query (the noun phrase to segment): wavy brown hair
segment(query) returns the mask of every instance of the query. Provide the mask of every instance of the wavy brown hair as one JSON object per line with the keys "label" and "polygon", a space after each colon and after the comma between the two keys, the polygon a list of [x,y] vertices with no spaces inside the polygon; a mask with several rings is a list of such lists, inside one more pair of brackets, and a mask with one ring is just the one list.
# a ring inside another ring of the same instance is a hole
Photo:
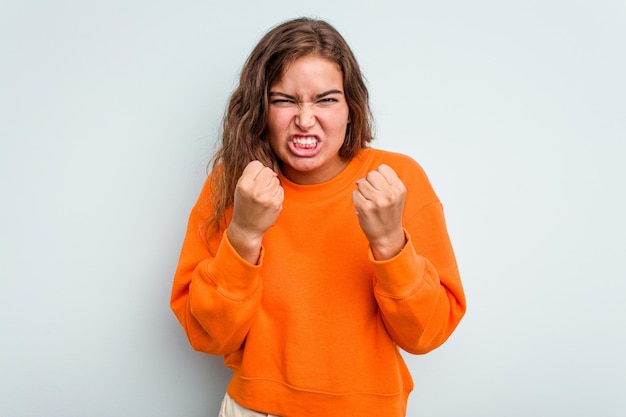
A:
{"label": "wavy brown hair", "polygon": [[267,139],[267,116],[269,104],[268,94],[271,87],[280,80],[287,66],[299,58],[311,55],[318,56],[337,64],[343,75],[344,92],[349,110],[349,123],[344,142],[338,153],[342,159],[349,160],[372,140],[372,117],[369,105],[369,95],[361,71],[353,53],[345,40],[335,28],[325,21],[307,18],[299,18],[282,23],[273,28],[263,37],[250,54],[242,69],[238,86],[231,95],[223,121],[221,146],[213,158],[211,180],[213,214],[205,222],[205,237],[209,238],[224,225],[225,210],[233,203],[235,186],[246,165],[253,160],[258,160],[275,171],[280,172],[280,164]]}

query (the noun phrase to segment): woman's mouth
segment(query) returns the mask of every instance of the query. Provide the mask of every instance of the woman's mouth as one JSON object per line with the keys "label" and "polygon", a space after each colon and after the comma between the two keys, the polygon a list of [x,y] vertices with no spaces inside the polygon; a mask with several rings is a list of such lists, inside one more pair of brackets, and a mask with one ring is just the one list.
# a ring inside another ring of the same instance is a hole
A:
{"label": "woman's mouth", "polygon": [[304,157],[309,157],[314,156],[318,153],[319,149],[320,142],[317,137],[311,136],[294,136],[289,143],[290,148],[293,154],[297,156]]}
{"label": "woman's mouth", "polygon": [[317,146],[318,140],[314,137],[294,137],[292,140],[293,145],[298,148],[307,149],[311,149]]}

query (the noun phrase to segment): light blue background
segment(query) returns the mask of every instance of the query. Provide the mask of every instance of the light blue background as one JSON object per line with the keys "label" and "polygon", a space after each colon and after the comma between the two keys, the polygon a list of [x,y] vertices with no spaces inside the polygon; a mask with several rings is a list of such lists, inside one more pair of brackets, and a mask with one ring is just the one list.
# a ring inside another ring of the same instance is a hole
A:
{"label": "light blue background", "polygon": [[352,45],[368,80],[377,125],[375,146],[407,153],[423,164],[443,202],[468,298],[468,313],[457,331],[443,348],[424,356],[406,356],[417,386],[409,401],[409,416],[519,417],[538,416],[622,416],[626,415],[625,251],[626,29],[626,4],[622,1],[369,1],[266,2],[25,0],[0,4],[0,416],[109,416],[215,416],[229,375],[219,359],[193,352],[168,306],[170,287],[190,209],[199,191],[227,99],[247,54],[269,26],[302,15],[324,17],[338,28]]}

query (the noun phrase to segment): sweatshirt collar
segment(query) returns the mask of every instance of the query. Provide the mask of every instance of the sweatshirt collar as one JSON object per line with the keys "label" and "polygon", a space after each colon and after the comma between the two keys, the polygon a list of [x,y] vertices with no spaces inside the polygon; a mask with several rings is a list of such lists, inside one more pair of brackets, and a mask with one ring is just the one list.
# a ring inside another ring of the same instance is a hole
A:
{"label": "sweatshirt collar", "polygon": [[370,147],[362,150],[355,156],[350,161],[340,173],[331,179],[321,183],[304,185],[294,183],[282,174],[278,175],[287,196],[293,193],[299,193],[299,198],[314,199],[324,198],[346,189],[345,187],[356,188],[356,181],[362,178],[366,175],[365,171],[369,160],[374,156]]}

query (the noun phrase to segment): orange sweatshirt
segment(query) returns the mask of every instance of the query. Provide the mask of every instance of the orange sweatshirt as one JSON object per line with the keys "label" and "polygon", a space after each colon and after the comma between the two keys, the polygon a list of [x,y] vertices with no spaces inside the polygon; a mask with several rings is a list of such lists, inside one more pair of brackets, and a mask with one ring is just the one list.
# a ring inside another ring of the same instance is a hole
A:
{"label": "orange sweatshirt", "polygon": [[[421,167],[408,156],[368,148],[357,155],[339,175],[326,183],[314,185],[298,185],[280,176],[285,193],[283,208],[276,222],[265,235],[258,265],[252,265],[239,257],[222,231],[212,239],[213,257],[199,235],[200,225],[212,208],[206,206],[209,187],[205,186],[192,212],[173,286],[171,306],[185,331],[193,348],[206,353],[224,356],[225,363],[234,373],[227,391],[237,402],[248,408],[285,417],[405,416],[407,399],[414,384],[397,347],[419,355],[440,346],[451,334],[465,312],[465,299],[455,259],[446,228],[442,207]],[[387,261],[375,261],[364,234],[360,228],[351,197],[356,181],[384,162],[394,169],[407,188],[403,222],[408,242],[398,255]]]}

